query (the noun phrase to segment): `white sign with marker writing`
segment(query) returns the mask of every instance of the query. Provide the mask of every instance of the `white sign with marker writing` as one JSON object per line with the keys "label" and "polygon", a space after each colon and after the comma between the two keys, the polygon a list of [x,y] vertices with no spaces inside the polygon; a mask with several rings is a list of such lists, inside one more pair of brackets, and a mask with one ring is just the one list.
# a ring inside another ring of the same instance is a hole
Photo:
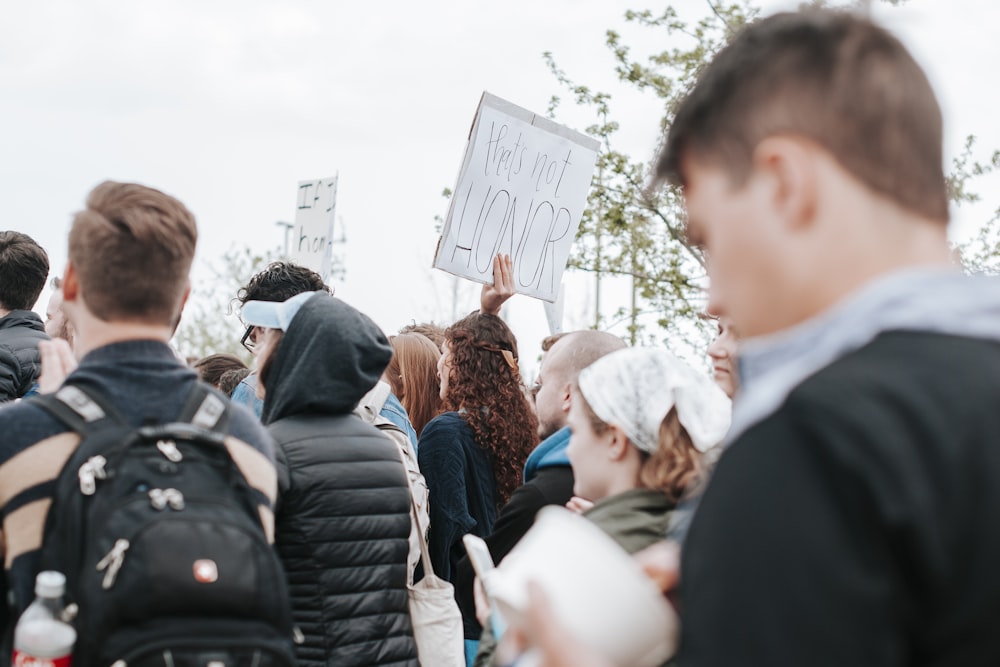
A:
{"label": "white sign with marker writing", "polygon": [[435,267],[478,282],[493,284],[492,261],[499,252],[510,256],[512,260],[516,292],[552,302],[557,299],[563,271],[584,210],[597,156],[598,141],[485,92],[479,105],[434,262]]}
{"label": "white sign with marker writing", "polygon": [[316,271],[328,282],[331,270],[334,223],[338,176],[298,182],[295,222],[291,234],[288,252],[290,261]]}

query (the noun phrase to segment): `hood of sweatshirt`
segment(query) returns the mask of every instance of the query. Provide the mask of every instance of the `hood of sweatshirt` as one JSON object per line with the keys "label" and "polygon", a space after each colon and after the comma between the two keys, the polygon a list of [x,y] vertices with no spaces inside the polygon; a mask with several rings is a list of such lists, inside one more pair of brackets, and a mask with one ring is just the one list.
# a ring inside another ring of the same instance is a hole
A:
{"label": "hood of sweatshirt", "polygon": [[381,329],[367,316],[339,299],[319,291],[301,306],[286,329],[274,357],[268,377],[262,416],[263,423],[268,424],[283,418],[304,414],[344,414],[352,412],[364,395],[376,385],[392,356],[392,349]]}

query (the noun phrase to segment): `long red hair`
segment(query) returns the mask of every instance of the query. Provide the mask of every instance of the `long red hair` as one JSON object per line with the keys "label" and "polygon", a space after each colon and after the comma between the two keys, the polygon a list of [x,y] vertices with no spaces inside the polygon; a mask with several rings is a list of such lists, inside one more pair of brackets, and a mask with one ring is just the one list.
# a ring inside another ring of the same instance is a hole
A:
{"label": "long red hair", "polygon": [[417,333],[407,333],[389,337],[393,350],[393,356],[385,373],[394,393],[403,405],[418,436],[426,424],[439,413],[441,408],[440,387],[437,376],[437,363],[442,353],[435,344],[425,336]]}

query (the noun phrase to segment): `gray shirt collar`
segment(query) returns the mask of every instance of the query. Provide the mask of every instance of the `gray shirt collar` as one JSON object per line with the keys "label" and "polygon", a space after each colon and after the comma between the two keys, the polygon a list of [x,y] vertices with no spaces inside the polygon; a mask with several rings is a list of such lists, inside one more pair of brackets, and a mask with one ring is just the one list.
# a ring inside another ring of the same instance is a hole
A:
{"label": "gray shirt collar", "polygon": [[1000,278],[964,275],[955,269],[921,268],[894,272],[872,282],[819,315],[795,326],[770,335],[741,341],[739,355],[741,390],[734,404],[733,422],[728,438],[730,442],[778,409],[792,390],[808,377],[849,353],[864,346],[885,331],[921,331],[1000,341]]}

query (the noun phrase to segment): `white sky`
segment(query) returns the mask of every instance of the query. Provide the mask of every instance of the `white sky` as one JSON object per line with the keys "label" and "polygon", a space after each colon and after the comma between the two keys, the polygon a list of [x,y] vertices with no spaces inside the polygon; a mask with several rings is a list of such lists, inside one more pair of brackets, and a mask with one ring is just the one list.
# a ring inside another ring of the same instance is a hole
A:
{"label": "white sky", "polygon": [[[27,232],[48,250],[56,274],[64,268],[68,222],[92,186],[105,179],[139,181],[178,196],[197,215],[201,232],[199,262],[213,260],[235,241],[260,250],[279,247],[284,235],[274,222],[293,219],[297,180],[340,174],[338,213],[346,228],[347,280],[336,286],[338,295],[368,313],[389,333],[412,320],[451,319],[451,278],[429,268],[436,241],[433,218],[448,208],[440,190],[453,186],[478,98],[484,89],[542,114],[552,93],[565,98],[559,119],[582,130],[590,119],[576,112],[541,60],[542,51],[552,51],[562,68],[578,81],[615,92],[622,145],[647,160],[656,146],[659,105],[613,84],[612,57],[604,46],[604,30],[618,28],[639,54],[668,46],[665,36],[628,26],[622,17],[626,8],[662,8],[665,3],[600,0],[367,2],[287,1],[282,3],[174,0],[46,0],[6,4],[0,33],[0,227]],[[876,7],[877,16],[902,37],[928,71],[946,113],[947,149],[953,155],[968,132],[978,134],[981,155],[1000,145],[994,72],[1000,51],[994,36],[1000,5],[990,0],[911,0],[900,8]],[[525,358],[534,357],[547,327],[540,302],[517,296],[509,314]],[[592,320],[590,279],[577,278],[567,287],[566,328],[584,326]],[[994,179],[981,184],[985,204],[956,214],[958,236],[967,236],[1000,203]],[[477,306],[478,285],[460,289],[459,315]],[[707,6],[699,0],[678,0],[673,4],[693,18],[706,14]],[[612,292],[604,298],[606,314],[620,306]],[[769,11],[797,3],[769,0],[761,4]]]}

